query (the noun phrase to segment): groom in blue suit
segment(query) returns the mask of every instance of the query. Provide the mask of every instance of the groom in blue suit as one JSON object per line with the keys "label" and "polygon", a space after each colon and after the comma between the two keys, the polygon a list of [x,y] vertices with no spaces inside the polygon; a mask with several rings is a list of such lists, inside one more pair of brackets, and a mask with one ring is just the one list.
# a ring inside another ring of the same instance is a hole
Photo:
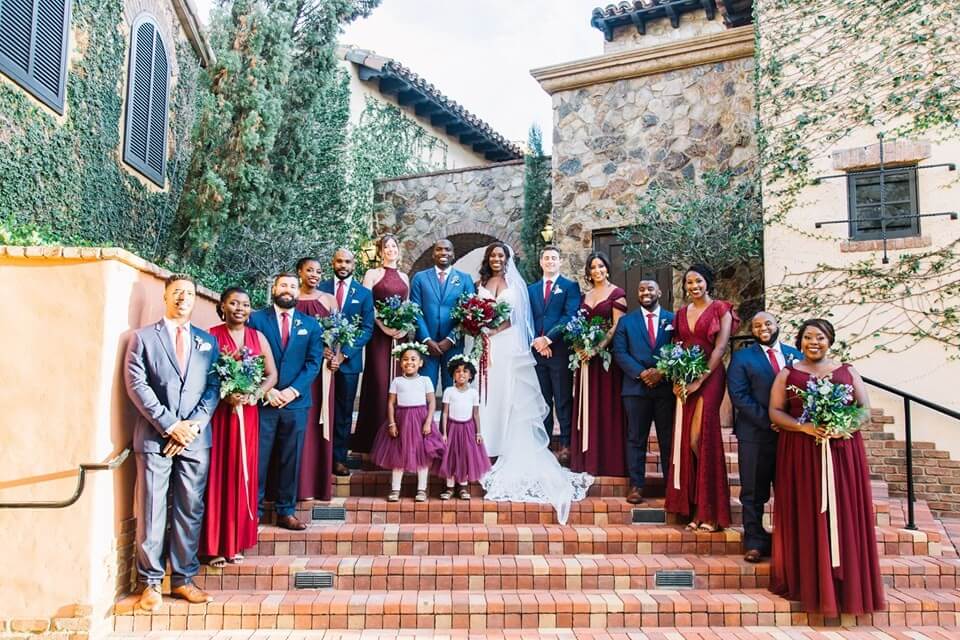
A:
{"label": "groom in blue suit", "polygon": [[666,476],[669,465],[675,404],[671,386],[656,367],[655,357],[664,344],[671,342],[673,335],[673,314],[659,306],[661,290],[653,276],[643,276],[638,285],[637,295],[641,307],[620,318],[612,342],[613,356],[623,372],[622,398],[627,420],[627,461],[632,487],[626,499],[631,504],[643,503],[642,493],[645,483],[647,445],[651,423],[655,423],[662,473]]}
{"label": "groom in blue suit", "polygon": [[359,378],[363,368],[363,356],[365,347],[372,337],[375,323],[375,310],[372,292],[354,280],[355,261],[354,254],[346,248],[339,248],[335,252],[331,263],[335,278],[321,282],[317,289],[333,295],[342,315],[351,319],[360,318],[360,334],[352,346],[343,345],[339,357],[329,348],[324,348],[324,356],[332,363],[332,367],[336,372],[334,378],[334,446],[333,455],[334,463],[333,474],[340,476],[350,475],[346,465],[349,439],[352,425],[354,404],[358,389]]}
{"label": "groom in blue suit", "polygon": [[311,386],[318,373],[322,360],[322,329],[315,319],[296,310],[299,293],[299,276],[295,273],[281,273],[275,277],[271,293],[273,304],[252,314],[247,324],[265,335],[270,346],[279,374],[277,385],[268,392],[259,416],[258,498],[259,512],[262,517],[268,469],[274,449],[277,448],[278,483],[275,507],[278,526],[291,530],[303,530],[307,526],[295,517],[299,468],[306,426],[307,413],[312,403]]}
{"label": "groom in blue suit", "polygon": [[442,376],[444,389],[453,383],[446,366],[451,357],[463,351],[463,338],[455,334],[455,325],[450,314],[461,295],[475,293],[474,283],[469,275],[452,267],[455,256],[453,244],[448,239],[440,239],[434,245],[432,254],[435,266],[415,274],[410,284],[410,300],[420,306],[422,314],[418,319],[417,340],[426,343],[429,353],[421,373],[431,379],[439,396],[438,377]]}
{"label": "groom in blue suit", "polygon": [[557,457],[561,464],[569,463],[572,414],[572,372],[569,368],[569,349],[562,337],[564,325],[576,315],[581,301],[581,292],[578,284],[560,274],[561,260],[559,250],[549,244],[541,250],[539,262],[543,273],[542,279],[529,285],[528,292],[534,323],[535,337],[531,346],[534,355],[536,371],[541,392],[548,407],[548,413],[543,422],[547,433],[552,435],[554,423],[554,406],[560,429],[560,447]]}
{"label": "groom in blue suit", "polygon": [[172,594],[193,603],[209,602],[212,598],[191,582],[200,568],[197,557],[212,440],[209,423],[219,401],[219,378],[213,368],[220,352],[214,336],[190,324],[196,296],[196,283],[187,275],[172,275],[166,280],[164,292],[165,312],[164,318],[137,331],[131,338],[127,348],[124,373],[126,390],[138,412],[133,434],[137,473],[135,497],[136,534],[136,558],[139,581],[145,586],[138,605],[148,611],[156,611],[162,604],[161,585],[166,569],[165,548],[168,514],[168,488],[171,502],[168,546],[171,569]]}
{"label": "groom in blue suit", "polygon": [[803,358],[799,351],[779,341],[779,329],[776,319],[769,313],[760,311],[751,320],[751,331],[757,343],[734,352],[727,373],[728,392],[735,409],[734,430],[738,440],[738,459],[741,484],[740,499],[743,511],[745,560],[755,563],[770,552],[771,537],[762,524],[765,504],[769,499],[775,475],[778,434],[772,429],[768,411],[770,390],[777,373],[786,365]]}

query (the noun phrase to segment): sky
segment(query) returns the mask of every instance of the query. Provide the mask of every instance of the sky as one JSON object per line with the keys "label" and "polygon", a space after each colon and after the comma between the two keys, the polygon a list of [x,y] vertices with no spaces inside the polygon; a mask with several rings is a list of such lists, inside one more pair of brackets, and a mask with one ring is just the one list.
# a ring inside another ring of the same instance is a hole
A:
{"label": "sky", "polygon": [[[372,50],[401,62],[511,140],[525,140],[531,123],[539,124],[544,133],[545,147],[549,153],[552,126],[551,100],[529,73],[531,69],[602,54],[603,35],[589,25],[592,8],[608,4],[610,0],[384,0],[371,16],[346,26],[340,42]],[[208,14],[212,0],[195,0],[202,17]]]}

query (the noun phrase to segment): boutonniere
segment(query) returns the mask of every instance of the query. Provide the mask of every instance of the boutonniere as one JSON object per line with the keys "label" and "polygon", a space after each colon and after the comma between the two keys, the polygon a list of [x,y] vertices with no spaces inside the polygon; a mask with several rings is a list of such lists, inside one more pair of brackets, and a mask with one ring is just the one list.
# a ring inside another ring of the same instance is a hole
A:
{"label": "boutonniere", "polygon": [[552,291],[552,294],[561,294],[564,292],[563,291],[560,287],[556,286],[555,285]]}
{"label": "boutonniere", "polygon": [[209,351],[213,348],[210,343],[206,342],[196,335],[194,338],[195,344],[195,348],[200,352],[205,352]]}
{"label": "boutonniere", "polygon": [[793,365],[796,359],[794,355],[789,353],[785,353],[784,355],[785,365],[789,365],[787,366]]}
{"label": "boutonniere", "polygon": [[457,275],[453,275],[450,282],[453,286],[457,286],[461,283],[460,279]]}
{"label": "boutonniere", "polygon": [[672,324],[668,321],[667,320],[663,320],[662,322],[661,320],[661,327],[666,331],[673,331],[674,328]]}
{"label": "boutonniere", "polygon": [[302,320],[298,318],[297,317],[294,321],[294,327],[300,327],[302,324]]}

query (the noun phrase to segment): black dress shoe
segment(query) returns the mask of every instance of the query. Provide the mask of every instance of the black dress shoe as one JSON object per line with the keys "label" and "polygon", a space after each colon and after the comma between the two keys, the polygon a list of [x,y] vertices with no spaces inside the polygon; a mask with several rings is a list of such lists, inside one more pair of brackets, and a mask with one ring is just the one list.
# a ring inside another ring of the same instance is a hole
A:
{"label": "black dress shoe", "polygon": [[297,531],[301,531],[306,529],[307,525],[296,518],[295,516],[290,515],[288,516],[278,516],[277,521],[277,526],[288,530]]}
{"label": "black dress shoe", "polygon": [[350,475],[350,471],[345,464],[338,462],[334,464],[333,471],[334,475],[343,477]]}
{"label": "black dress shoe", "polygon": [[752,549],[747,551],[744,557],[744,560],[751,563],[759,563],[762,558],[762,552],[756,549]]}

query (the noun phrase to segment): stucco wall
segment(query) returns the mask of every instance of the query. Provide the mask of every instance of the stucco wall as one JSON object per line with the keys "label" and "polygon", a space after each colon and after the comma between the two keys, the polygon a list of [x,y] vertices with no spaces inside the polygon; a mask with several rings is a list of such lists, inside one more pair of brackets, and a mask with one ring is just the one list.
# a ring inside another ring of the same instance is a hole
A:
{"label": "stucco wall", "polygon": [[[0,351],[0,370],[4,371],[0,399],[0,501],[62,500],[73,494],[79,463],[107,461],[130,443],[133,411],[124,391],[120,366],[130,331],[161,318],[164,271],[122,250],[0,247],[0,289],[9,302],[0,318],[0,335],[7,336],[6,347]],[[132,455],[117,471],[89,473],[86,490],[74,506],[52,510],[0,510],[0,537],[4,541],[0,573],[0,619],[33,619],[82,618],[95,629],[103,623],[116,594],[128,580],[133,527],[132,508],[134,464]],[[204,328],[218,322],[210,293],[199,296],[193,321]]]}

